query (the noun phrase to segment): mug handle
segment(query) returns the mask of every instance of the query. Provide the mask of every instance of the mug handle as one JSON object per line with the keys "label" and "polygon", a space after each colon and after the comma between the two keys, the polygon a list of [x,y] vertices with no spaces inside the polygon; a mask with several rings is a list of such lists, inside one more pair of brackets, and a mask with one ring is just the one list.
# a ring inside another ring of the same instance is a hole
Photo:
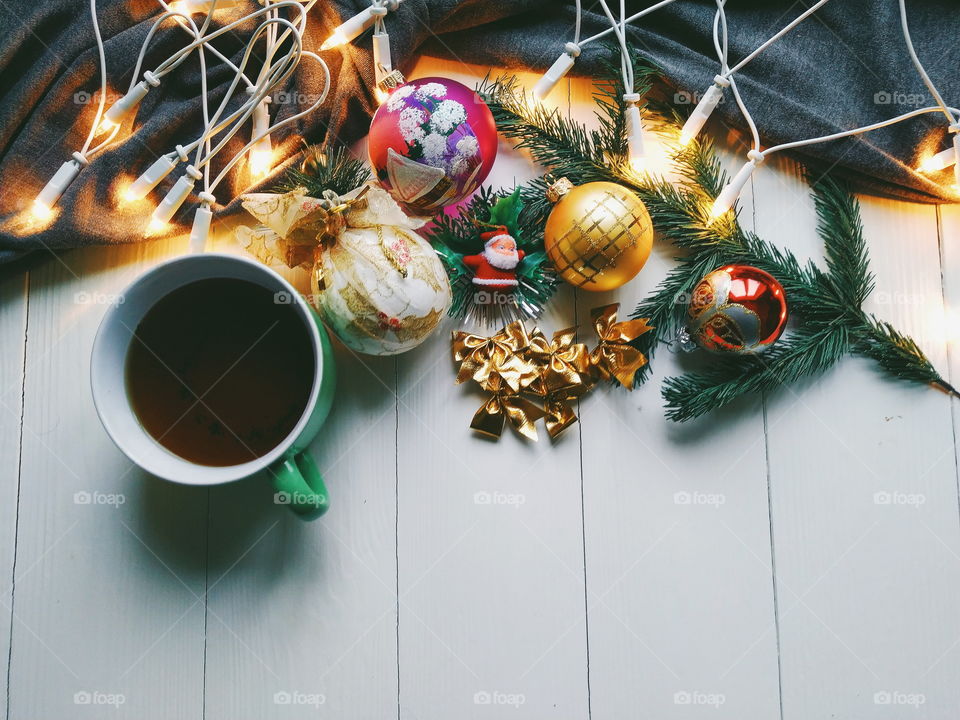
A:
{"label": "mug handle", "polygon": [[299,517],[304,520],[313,520],[324,514],[329,509],[329,496],[321,474],[309,452],[303,451],[293,456],[279,459],[269,469],[276,493],[275,500],[278,504],[285,504]]}

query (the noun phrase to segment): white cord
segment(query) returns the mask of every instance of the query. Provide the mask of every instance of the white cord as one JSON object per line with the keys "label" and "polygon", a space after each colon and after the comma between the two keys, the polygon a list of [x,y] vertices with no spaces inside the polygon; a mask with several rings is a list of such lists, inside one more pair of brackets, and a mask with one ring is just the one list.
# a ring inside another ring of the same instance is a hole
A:
{"label": "white cord", "polygon": [[[646,15],[670,4],[677,0],[661,0],[661,1],[625,19],[625,24],[630,23],[645,16]],[[607,36],[612,32],[617,32],[615,26],[613,26],[583,40],[578,43],[581,47],[585,45]]]}
{"label": "white cord", "polygon": [[755,49],[738,63],[729,70],[725,75],[729,76],[739,71],[748,64],[771,45],[795,28],[818,9],[827,3],[830,0],[820,0],[802,13],[778,32]]}
{"label": "white cord", "polygon": [[263,136],[276,131],[302,118],[316,110],[326,99],[330,89],[330,73],[327,64],[317,55],[308,51],[302,51],[302,57],[308,57],[320,63],[324,76],[324,88],[318,99],[308,108],[271,126],[266,132],[252,138],[246,146],[228,162],[211,184],[210,193],[214,190],[249,149],[255,145]]}
{"label": "white cord", "polygon": [[936,102],[946,116],[951,126],[960,124],[960,117],[955,116],[945,102],[942,96],[926,71],[915,50],[909,29],[905,0],[899,0],[900,17],[903,34],[908,53],[917,71]]}
{"label": "white cord", "polygon": [[96,0],[90,0],[90,12],[93,25],[100,67],[101,81],[101,90],[96,115],[80,152],[85,157],[100,149],[113,139],[118,129],[111,133],[110,137],[91,151],[91,145],[99,127],[105,108],[107,93],[107,69],[104,44],[98,22]]}

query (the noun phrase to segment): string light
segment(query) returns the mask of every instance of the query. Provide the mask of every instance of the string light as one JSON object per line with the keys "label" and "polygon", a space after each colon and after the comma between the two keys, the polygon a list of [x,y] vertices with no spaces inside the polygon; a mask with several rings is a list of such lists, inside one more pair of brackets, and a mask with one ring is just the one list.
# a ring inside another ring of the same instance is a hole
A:
{"label": "string light", "polygon": [[321,45],[320,50],[324,51],[347,44],[373,25],[377,19],[386,15],[389,10],[396,10],[399,5],[399,0],[388,0],[384,2],[376,2],[334,29],[333,33]]}
{"label": "string light", "polygon": [[715,48],[721,63],[721,72],[715,76],[712,85],[704,92],[681,131],[679,142],[680,146],[687,146],[699,133],[723,97],[723,91],[733,83],[733,76],[774,43],[791,31],[830,0],[820,0],[755,49],[732,68],[728,66],[728,39],[725,9],[725,0],[717,0],[717,12],[714,19],[713,34]]}
{"label": "string light", "polygon": [[146,232],[147,236],[158,234],[166,229],[177,210],[181,207],[193,190],[197,181],[203,177],[202,173],[192,165],[187,165],[185,174],[179,178],[152,214]]}
{"label": "string light", "polygon": [[249,166],[251,174],[254,180],[259,180],[270,174],[274,160],[274,154],[270,137],[269,96],[257,104],[254,110],[252,118],[252,136],[259,138],[250,150]]}
{"label": "string light", "polygon": [[731,209],[755,170],[764,160],[764,154],[756,150],[751,150],[748,154],[749,160],[723,189],[713,204],[710,211],[710,222],[724,215]]}

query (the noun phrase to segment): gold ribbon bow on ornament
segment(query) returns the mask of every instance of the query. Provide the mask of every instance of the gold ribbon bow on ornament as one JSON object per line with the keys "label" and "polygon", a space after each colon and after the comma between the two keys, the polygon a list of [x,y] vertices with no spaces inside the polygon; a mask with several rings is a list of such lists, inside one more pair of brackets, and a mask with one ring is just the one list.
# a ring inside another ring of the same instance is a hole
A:
{"label": "gold ribbon bow on ornament", "polygon": [[492,374],[483,388],[493,394],[474,415],[470,427],[475,430],[493,438],[500,438],[506,419],[522,435],[534,441],[538,440],[535,421],[545,416],[544,410],[512,389],[505,379],[497,374]]}
{"label": "gold ribbon bow on ornament", "polygon": [[517,392],[535,380],[538,376],[537,367],[523,355],[529,344],[527,333],[522,321],[514,321],[489,338],[461,331],[454,331],[452,338],[453,359],[461,364],[455,381],[459,384],[471,378],[486,387],[494,376],[499,376],[513,392]]}
{"label": "gold ribbon bow on ornament", "polygon": [[606,380],[614,378],[625,388],[633,390],[635,373],[646,364],[647,360],[644,354],[629,344],[641,335],[653,328],[647,324],[646,319],[637,319],[617,322],[618,303],[593,309],[591,313],[592,321],[599,340],[590,358],[595,373],[598,378]]}

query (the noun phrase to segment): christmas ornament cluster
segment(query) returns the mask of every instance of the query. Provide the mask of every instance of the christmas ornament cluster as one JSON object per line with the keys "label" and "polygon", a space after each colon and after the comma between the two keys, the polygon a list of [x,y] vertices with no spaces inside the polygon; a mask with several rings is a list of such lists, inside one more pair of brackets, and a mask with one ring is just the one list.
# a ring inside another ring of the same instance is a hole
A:
{"label": "christmas ornament cluster", "polygon": [[452,336],[452,357],[458,365],[456,383],[474,380],[490,396],[473,417],[470,427],[479,433],[499,439],[506,421],[522,436],[535,441],[538,437],[535,422],[543,418],[549,436],[553,439],[578,420],[572,404],[602,380],[613,380],[629,390],[633,388],[635,375],[646,363],[646,356],[630,344],[652,328],[643,319],[617,321],[618,303],[596,308],[591,312],[592,324],[598,340],[591,352],[585,344],[575,342],[577,328],[572,327],[557,331],[549,340],[538,327],[529,332],[522,321],[514,321],[490,337],[456,330]]}

